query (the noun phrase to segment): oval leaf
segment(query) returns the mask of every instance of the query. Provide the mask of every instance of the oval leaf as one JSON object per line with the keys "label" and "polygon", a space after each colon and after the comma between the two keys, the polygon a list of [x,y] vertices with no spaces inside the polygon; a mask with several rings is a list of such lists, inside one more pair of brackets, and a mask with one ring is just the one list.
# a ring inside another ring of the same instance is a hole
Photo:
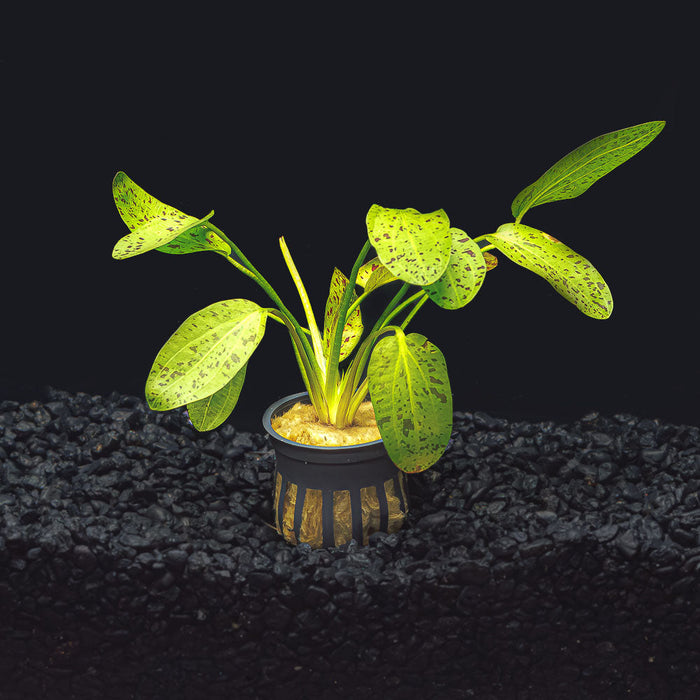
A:
{"label": "oval leaf", "polygon": [[[322,341],[324,356],[328,360],[338,321],[338,315],[342,299],[349,281],[345,275],[336,268],[333,274],[325,309],[323,337]],[[339,360],[343,361],[352,351],[363,333],[363,325],[359,306],[351,315],[344,327]],[[358,296],[353,292],[352,301]]]}
{"label": "oval leaf", "polygon": [[512,213],[518,223],[529,208],[549,202],[573,198],[580,195],[599,179],[643,149],[647,145],[661,132],[665,125],[665,121],[653,121],[599,136],[576,149],[557,162],[536,181],[518,194],[512,204]]}
{"label": "oval leaf", "polygon": [[[193,237],[200,236],[199,245],[205,245],[208,237],[203,234],[204,229],[214,236],[214,232],[206,226],[206,222],[214,215],[213,211],[200,220],[163,203],[147,193],[123,172],[118,172],[115,176],[112,187],[114,200],[121,217],[131,232],[119,240],[113,249],[112,256],[116,259],[125,259],[154,249],[158,249],[180,237],[191,229],[198,228]],[[206,249],[200,246],[195,249],[172,249],[162,252],[192,252]],[[219,251],[222,244],[228,248],[222,241],[212,247]],[[188,240],[183,238],[179,247],[187,246]]]}
{"label": "oval leaf", "polygon": [[553,237],[539,230],[520,224],[504,224],[494,233],[484,237],[514,262],[539,275],[548,281],[556,291],[575,305],[585,314],[594,318],[605,319],[611,315],[613,307],[612,295],[607,284],[600,274],[589,261]]}
{"label": "oval leaf", "polygon": [[405,336],[400,332],[395,335],[387,336],[379,341],[372,352],[367,373],[369,390],[379,429],[389,455],[398,468],[406,472],[420,472],[430,467],[442,456],[450,439],[452,427],[452,397],[445,360],[440,350],[421,335],[415,333]]}
{"label": "oval leaf", "polygon": [[245,299],[234,299],[215,303],[193,314],[184,321],[159,352],[150,371],[146,384],[146,396],[149,406],[155,410],[167,410],[205,398],[217,392],[239,372],[248,360],[264,335],[267,312],[256,304]]}
{"label": "oval leaf", "polygon": [[187,411],[191,422],[197,431],[207,431],[215,429],[229,417],[236,405],[244,382],[247,364],[237,372],[235,376],[220,389],[210,396],[187,404]]}
{"label": "oval leaf", "polygon": [[381,262],[391,273],[404,282],[420,286],[432,284],[442,275],[449,261],[451,244],[448,216],[441,210],[423,215],[414,209],[388,209],[375,204],[370,209],[367,216],[369,240],[375,248]]}
{"label": "oval leaf", "polygon": [[485,278],[487,267],[484,257],[478,244],[473,241],[465,232],[452,227],[450,231],[452,240],[450,261],[445,271],[438,281],[425,287],[431,299],[440,307],[453,310],[463,307],[472,300],[479,290]]}

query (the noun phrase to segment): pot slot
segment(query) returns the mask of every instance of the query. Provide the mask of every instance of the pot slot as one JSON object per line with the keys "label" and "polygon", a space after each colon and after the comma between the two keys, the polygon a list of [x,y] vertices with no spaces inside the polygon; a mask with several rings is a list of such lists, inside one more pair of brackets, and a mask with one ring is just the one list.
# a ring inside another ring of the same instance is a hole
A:
{"label": "pot slot", "polygon": [[306,488],[302,485],[292,483],[277,471],[275,479],[275,517],[277,531],[293,544],[304,542],[315,548],[337,546],[353,540],[366,545],[371,534],[376,531],[395,532],[401,528],[406,515],[406,500],[402,473],[383,482],[365,487],[339,490]]}

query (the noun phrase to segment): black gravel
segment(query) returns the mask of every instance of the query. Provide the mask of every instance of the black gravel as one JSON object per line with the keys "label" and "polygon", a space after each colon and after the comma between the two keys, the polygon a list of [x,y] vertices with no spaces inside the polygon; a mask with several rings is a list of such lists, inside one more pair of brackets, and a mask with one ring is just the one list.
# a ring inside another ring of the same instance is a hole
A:
{"label": "black gravel", "polygon": [[457,413],[452,443],[440,464],[409,479],[411,509],[406,528],[396,535],[374,534],[370,546],[317,550],[287,545],[271,528],[273,457],[266,437],[226,427],[201,435],[189,427],[183,412],[152,413],[139,398],[114,393],[106,397],[49,390],[44,402],[0,401],[0,698],[283,698],[494,698],[700,698],[700,428],[627,415],[603,416],[593,413],[572,424],[513,422],[479,413]]}

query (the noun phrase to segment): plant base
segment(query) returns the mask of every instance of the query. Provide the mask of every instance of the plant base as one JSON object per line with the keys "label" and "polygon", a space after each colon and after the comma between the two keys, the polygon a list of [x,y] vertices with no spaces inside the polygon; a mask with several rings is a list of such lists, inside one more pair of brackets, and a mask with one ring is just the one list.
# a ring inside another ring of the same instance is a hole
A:
{"label": "plant base", "polygon": [[359,409],[351,426],[342,429],[320,422],[313,406],[307,401],[298,401],[283,414],[274,417],[271,422],[273,430],[287,439],[308,445],[323,446],[334,446],[353,445],[382,440],[377,426],[374,409],[370,401],[364,402]]}

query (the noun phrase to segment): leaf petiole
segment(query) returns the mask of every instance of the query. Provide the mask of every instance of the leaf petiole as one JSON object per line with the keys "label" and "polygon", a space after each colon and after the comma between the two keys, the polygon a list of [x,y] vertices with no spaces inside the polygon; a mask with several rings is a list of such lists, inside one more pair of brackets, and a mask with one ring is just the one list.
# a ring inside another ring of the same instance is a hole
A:
{"label": "leaf petiole", "polygon": [[414,294],[402,303],[398,305],[395,309],[388,314],[383,323],[382,328],[385,329],[387,324],[394,318],[412,304],[417,302],[416,307],[409,314],[400,327],[405,328],[406,324],[412,319],[415,314],[428,298],[428,294],[423,289]]}
{"label": "leaf petiole", "polygon": [[279,244],[286,264],[297,289],[306,316],[315,355],[321,371],[325,374],[325,361],[321,337],[315,318],[310,300],[307,293],[300,275],[293,260],[291,253],[285,241],[284,237],[279,237]]}
{"label": "leaf petiole", "polygon": [[326,395],[334,395],[339,379],[339,364],[343,333],[348,316],[348,312],[355,287],[359,270],[372,245],[367,241],[358,255],[354,264],[345,289],[338,312],[338,321],[328,357],[326,377]]}
{"label": "leaf petiole", "polygon": [[310,356],[314,355],[313,351],[307,339],[303,329],[294,316],[286,307],[277,293],[264,277],[247,258],[236,244],[222,231],[208,221],[208,225],[230,246],[232,252],[240,259],[240,263],[234,260],[229,255],[227,258],[234,266],[255,281],[275,304],[283,315],[295,329],[304,348],[306,353]]}

